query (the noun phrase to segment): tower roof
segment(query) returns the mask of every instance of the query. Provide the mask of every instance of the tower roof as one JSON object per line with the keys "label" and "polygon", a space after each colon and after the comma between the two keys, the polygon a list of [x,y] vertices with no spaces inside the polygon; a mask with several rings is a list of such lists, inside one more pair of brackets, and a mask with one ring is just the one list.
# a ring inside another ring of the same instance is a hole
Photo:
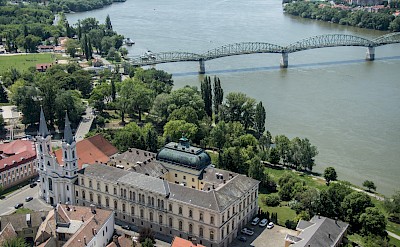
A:
{"label": "tower roof", "polygon": [[40,118],[39,127],[39,134],[40,136],[45,137],[49,135],[49,131],[48,130],[47,125],[44,114],[43,109],[41,106]]}
{"label": "tower roof", "polygon": [[64,141],[69,144],[71,144],[74,140],[72,133],[72,131],[70,125],[70,124],[67,113],[66,112],[65,120],[64,137]]}

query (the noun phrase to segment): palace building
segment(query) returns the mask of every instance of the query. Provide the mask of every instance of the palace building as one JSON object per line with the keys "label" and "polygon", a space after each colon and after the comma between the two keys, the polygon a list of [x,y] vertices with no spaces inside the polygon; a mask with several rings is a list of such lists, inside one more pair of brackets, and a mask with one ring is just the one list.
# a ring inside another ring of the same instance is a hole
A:
{"label": "palace building", "polygon": [[208,247],[226,247],[236,237],[241,228],[245,226],[258,212],[258,181],[243,175],[216,168],[211,163],[210,156],[202,149],[190,145],[188,139],[180,138],[179,143],[171,142],[157,153],[136,149],[131,149],[124,153],[112,155],[108,164],[97,163],[78,170],[75,143],[67,120],[62,148],[64,165],[58,165],[54,156],[47,151],[47,142],[49,138],[42,124],[42,119],[38,138],[38,160],[44,198],[51,204],[60,202],[83,206],[96,205],[96,207],[114,210],[116,220],[121,221],[139,228],[148,227],[157,233],[194,240],[198,243]]}

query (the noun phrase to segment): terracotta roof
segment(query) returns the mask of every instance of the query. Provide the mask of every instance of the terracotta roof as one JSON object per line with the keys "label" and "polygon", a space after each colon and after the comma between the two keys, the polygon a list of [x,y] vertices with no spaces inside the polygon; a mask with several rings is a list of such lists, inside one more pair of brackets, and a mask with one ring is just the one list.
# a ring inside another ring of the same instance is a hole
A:
{"label": "terracotta roof", "polygon": [[8,223],[0,233],[0,246],[3,246],[3,244],[7,239],[12,238],[17,236],[16,232],[11,223]]}
{"label": "terracotta roof", "polygon": [[0,145],[0,153],[3,153],[7,155],[12,155],[20,153],[24,151],[30,151],[35,154],[35,147],[34,142],[27,140],[16,140],[9,143],[1,144]]}
{"label": "terracotta roof", "polygon": [[44,63],[42,64],[36,64],[36,69],[38,70],[50,68],[52,65],[52,63]]}
{"label": "terracotta roof", "polygon": [[[78,142],[76,146],[77,153],[78,159],[78,165],[80,170],[84,164],[106,163],[109,161],[109,157],[113,155],[118,152],[117,148],[115,147],[109,142],[100,134],[96,135]],[[62,149],[60,149],[55,151],[56,158],[58,163],[62,165]]]}
{"label": "terracotta roof", "polygon": [[124,236],[119,236],[117,239],[118,246],[114,241],[115,241],[113,238],[113,242],[112,242],[106,246],[109,247],[131,247],[132,245],[132,239],[130,238],[128,238]]}
{"label": "terracotta roof", "polygon": [[34,143],[32,141],[24,140],[16,140],[6,144],[0,144],[0,153],[2,153],[0,164],[0,171],[1,171],[15,167],[21,164],[27,163],[36,158],[36,151]]}
{"label": "terracotta roof", "polygon": [[195,244],[191,241],[175,236],[171,245],[171,247],[206,247],[203,245],[199,244]]}

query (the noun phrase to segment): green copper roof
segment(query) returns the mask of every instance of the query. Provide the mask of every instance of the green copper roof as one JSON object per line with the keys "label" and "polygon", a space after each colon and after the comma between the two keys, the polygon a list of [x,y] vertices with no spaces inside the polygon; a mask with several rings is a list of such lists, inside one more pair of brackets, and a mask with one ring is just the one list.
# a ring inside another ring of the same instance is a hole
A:
{"label": "green copper roof", "polygon": [[205,168],[211,164],[211,158],[203,149],[191,146],[190,145],[188,139],[184,138],[181,138],[179,143],[172,142],[165,145],[165,147],[157,154],[156,158],[157,160],[182,166],[188,167],[193,169],[200,170]]}

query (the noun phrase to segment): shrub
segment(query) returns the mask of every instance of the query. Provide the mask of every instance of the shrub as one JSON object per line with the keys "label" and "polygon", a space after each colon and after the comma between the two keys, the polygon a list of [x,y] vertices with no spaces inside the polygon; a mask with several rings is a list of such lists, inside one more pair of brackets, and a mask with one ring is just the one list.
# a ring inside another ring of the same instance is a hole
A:
{"label": "shrub", "polygon": [[265,197],[265,204],[268,206],[274,207],[279,205],[281,200],[279,196],[275,194],[270,194]]}
{"label": "shrub", "polygon": [[285,225],[285,227],[293,230],[296,230],[297,223],[294,221],[290,220],[286,220]]}

